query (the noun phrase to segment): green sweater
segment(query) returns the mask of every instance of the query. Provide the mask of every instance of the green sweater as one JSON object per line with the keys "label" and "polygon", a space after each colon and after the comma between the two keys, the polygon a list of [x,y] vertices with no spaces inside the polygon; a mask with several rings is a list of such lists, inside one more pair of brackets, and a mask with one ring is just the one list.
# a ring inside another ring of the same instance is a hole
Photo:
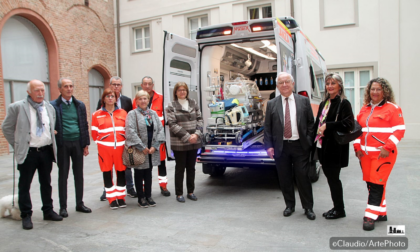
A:
{"label": "green sweater", "polygon": [[76,107],[73,101],[70,105],[70,106],[65,103],[62,104],[62,113],[63,135],[63,140],[66,141],[74,141],[78,140],[80,136],[80,132],[78,122],[78,117]]}

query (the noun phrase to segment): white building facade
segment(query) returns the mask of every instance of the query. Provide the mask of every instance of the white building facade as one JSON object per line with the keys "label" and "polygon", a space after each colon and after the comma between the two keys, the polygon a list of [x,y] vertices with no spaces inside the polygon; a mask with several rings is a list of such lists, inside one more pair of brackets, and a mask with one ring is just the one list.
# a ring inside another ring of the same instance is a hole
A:
{"label": "white building facade", "polygon": [[352,103],[355,114],[359,111],[363,101],[364,88],[369,80],[379,76],[388,79],[393,88],[397,104],[403,109],[406,126],[406,138],[420,139],[420,113],[415,103],[419,98],[420,88],[415,81],[418,68],[420,64],[417,58],[420,54],[420,48],[417,44],[420,37],[416,32],[420,21],[420,16],[416,13],[420,8],[420,1],[414,0],[274,0],[270,1],[240,0],[236,1],[220,0],[165,0],[153,2],[142,0],[117,0],[119,5],[119,22],[114,23],[120,30],[119,42],[120,48],[120,74],[124,80],[123,93],[130,97],[134,97],[135,92],[139,89],[142,77],[147,76],[153,77],[156,91],[162,93],[162,71],[164,30],[193,40],[199,27],[267,17],[293,16],[305,33],[325,58],[329,72],[337,72],[343,77],[347,96]]}

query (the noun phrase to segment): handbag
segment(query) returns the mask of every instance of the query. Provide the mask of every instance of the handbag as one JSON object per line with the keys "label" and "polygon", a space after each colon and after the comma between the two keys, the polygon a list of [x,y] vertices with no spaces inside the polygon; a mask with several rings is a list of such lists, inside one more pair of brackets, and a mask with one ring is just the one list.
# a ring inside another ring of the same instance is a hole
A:
{"label": "handbag", "polygon": [[[334,139],[341,145],[347,144],[352,141],[359,137],[362,133],[362,128],[355,118],[354,121],[354,125],[352,130],[348,132],[344,132],[336,131],[334,133]],[[339,104],[335,121],[337,121],[338,116],[339,114],[339,110],[342,102],[340,99],[340,104]]]}
{"label": "handbag", "polygon": [[[122,156],[123,160],[123,164],[126,166],[133,167],[138,166],[144,163],[146,158],[146,156],[143,152],[132,146],[128,147],[129,146],[124,145],[124,148]],[[137,114],[135,111],[136,119],[137,132],[139,132],[138,120],[137,119]]]}

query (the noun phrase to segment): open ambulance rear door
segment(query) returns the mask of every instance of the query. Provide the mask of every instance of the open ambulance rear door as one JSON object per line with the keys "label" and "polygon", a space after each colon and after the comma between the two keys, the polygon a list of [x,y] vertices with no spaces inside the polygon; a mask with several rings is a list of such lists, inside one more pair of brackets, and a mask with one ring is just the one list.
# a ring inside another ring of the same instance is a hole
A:
{"label": "open ambulance rear door", "polygon": [[[200,100],[198,84],[199,76],[199,55],[198,46],[195,41],[181,37],[171,33],[164,31],[164,46],[163,69],[163,79],[162,88],[164,96],[164,107],[166,108],[173,100],[173,92],[176,82],[185,82],[189,89],[189,98],[194,100],[200,105]],[[168,159],[174,159],[173,153],[171,147],[169,127],[165,127],[167,154]]]}
{"label": "open ambulance rear door", "polygon": [[[292,75],[296,83],[296,68],[293,63],[295,58],[294,51],[294,44],[293,40],[292,35],[288,29],[279,18],[273,21],[275,24],[274,34],[275,36],[277,51],[277,76],[281,72],[286,72]],[[276,96],[280,94],[276,87]]]}

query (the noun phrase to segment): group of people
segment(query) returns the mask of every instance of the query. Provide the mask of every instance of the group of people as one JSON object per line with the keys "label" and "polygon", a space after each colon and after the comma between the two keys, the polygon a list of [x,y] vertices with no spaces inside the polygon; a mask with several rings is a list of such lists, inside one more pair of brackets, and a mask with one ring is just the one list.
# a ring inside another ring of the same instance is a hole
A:
{"label": "group of people", "polygon": [[[334,135],[338,132],[349,132],[353,130],[355,122],[351,104],[346,98],[342,78],[337,74],[328,74],[325,78],[325,93],[314,122],[310,101],[306,97],[293,93],[295,83],[293,77],[287,73],[280,73],[277,78],[277,87],[281,95],[271,100],[267,104],[264,132],[264,143],[269,157],[274,158],[286,207],[283,213],[285,217],[291,216],[295,210],[294,179],[297,186],[303,208],[308,219],[313,220],[317,217],[313,210],[313,199],[311,183],[309,176],[310,163],[314,160],[318,160],[321,164],[329,186],[334,207],[322,214],[327,219],[336,219],[346,217],[344,204],[342,183],[340,179],[341,168],[347,167],[349,163],[349,144],[339,144]],[[404,121],[401,109],[395,102],[393,92],[390,84],[385,78],[374,78],[367,83],[364,96],[364,104],[357,116],[357,122],[362,128],[362,134],[354,142],[354,151],[360,162],[363,174],[363,180],[366,181],[369,194],[363,222],[363,229],[368,231],[373,230],[376,221],[387,221],[385,190],[388,178],[396,161],[397,153],[397,144],[403,138],[405,131]]]}
{"label": "group of people", "polygon": [[[74,84],[69,78],[60,78],[58,85],[61,95],[50,103],[44,101],[45,84],[38,80],[29,81],[27,89],[28,97],[9,106],[2,128],[7,141],[13,146],[19,172],[18,201],[24,229],[33,229],[30,188],[34,173],[38,170],[44,220],[60,221],[68,216],[67,207],[67,183],[71,159],[76,191],[76,211],[86,213],[93,212],[83,203],[83,157],[89,154],[90,139],[85,105],[73,96]],[[346,217],[340,171],[349,164],[349,144],[340,145],[334,137],[335,132],[348,132],[352,130],[355,122],[350,102],[346,99],[342,78],[336,74],[328,74],[325,78],[325,93],[314,121],[311,104],[308,98],[294,93],[294,80],[292,75],[283,72],[278,75],[276,82],[280,95],[267,103],[264,131],[264,142],[268,157],[274,159],[286,207],[282,215],[289,217],[295,210],[294,180],[297,186],[302,206],[308,219],[315,220],[316,216],[313,210],[314,203],[309,172],[310,164],[316,157],[320,161],[330,189],[333,207],[322,214],[327,220]],[[142,90],[136,93],[134,101],[121,94],[122,78],[111,77],[110,88],[105,89],[98,104],[98,110],[92,114],[91,134],[98,147],[98,163],[103,174],[104,190],[101,200],[108,200],[111,209],[126,208],[125,196],[137,197],[139,207],[157,206],[151,195],[152,181],[152,168],[158,165],[158,178],[162,196],[170,196],[167,186],[166,155],[163,113],[163,96],[153,90],[154,84],[152,77],[147,76],[142,79]],[[363,224],[363,230],[373,230],[375,221],[387,221],[385,193],[386,184],[397,157],[397,145],[404,135],[405,129],[401,108],[395,104],[392,88],[388,81],[382,78],[375,78],[368,82],[365,90],[364,105],[357,116],[357,122],[361,125],[363,134],[354,141],[354,150],[360,162],[369,193]],[[166,108],[165,115],[170,134],[171,146],[175,159],[175,188],[176,200],[181,203],[185,202],[183,187],[184,173],[186,173],[187,198],[196,202],[195,187],[195,169],[197,150],[202,147],[203,131],[203,121],[199,106],[195,100],[188,97],[189,91],[186,83],[178,82],[173,89],[173,100]],[[58,215],[53,209],[51,179],[52,163],[56,160],[59,170],[59,192],[60,210]],[[143,164],[125,167],[122,158],[124,147],[134,147],[146,156]],[[116,182],[113,181],[113,169],[116,174]],[[134,168],[134,181],[132,174]]]}
{"label": "group of people", "polygon": [[[2,125],[3,134],[13,148],[19,171],[18,202],[21,213],[23,229],[32,229],[32,206],[30,194],[30,188],[35,171],[38,170],[44,220],[60,221],[69,216],[67,209],[67,183],[71,160],[75,186],[76,204],[76,212],[91,213],[91,209],[85,206],[83,200],[83,157],[89,154],[90,137],[85,104],[73,97],[74,85],[70,78],[65,77],[58,80],[58,87],[61,94],[56,100],[49,102],[45,101],[45,84],[38,80],[31,80],[27,86],[28,97],[9,106],[6,117]],[[108,200],[111,209],[126,208],[125,198],[126,194],[137,199],[140,207],[156,206],[156,202],[151,198],[152,173],[153,166],[158,166],[158,178],[162,196],[171,196],[167,186],[165,135],[163,125],[163,96],[153,90],[154,84],[153,79],[147,76],[142,79],[142,90],[138,92],[133,100],[121,94],[122,78],[115,76],[110,79],[110,88],[105,89],[98,103],[98,109],[92,116],[91,134],[98,147],[98,160],[100,168],[103,173],[104,191],[99,200]],[[195,167],[195,156],[201,145],[203,123],[198,105],[195,101],[188,98],[188,86],[181,81],[174,87],[174,100],[167,109],[167,122],[170,126],[171,138],[176,161],[175,178],[176,199],[180,202],[185,202],[183,195],[183,177],[187,169],[187,198],[196,201],[194,193]],[[146,161],[139,166],[127,167],[123,164],[122,157],[124,146],[135,147],[146,155]],[[58,215],[53,209],[51,174],[53,161],[57,163],[60,210]],[[116,183],[113,182],[113,169],[116,174]],[[134,168],[134,182],[131,169]]]}

